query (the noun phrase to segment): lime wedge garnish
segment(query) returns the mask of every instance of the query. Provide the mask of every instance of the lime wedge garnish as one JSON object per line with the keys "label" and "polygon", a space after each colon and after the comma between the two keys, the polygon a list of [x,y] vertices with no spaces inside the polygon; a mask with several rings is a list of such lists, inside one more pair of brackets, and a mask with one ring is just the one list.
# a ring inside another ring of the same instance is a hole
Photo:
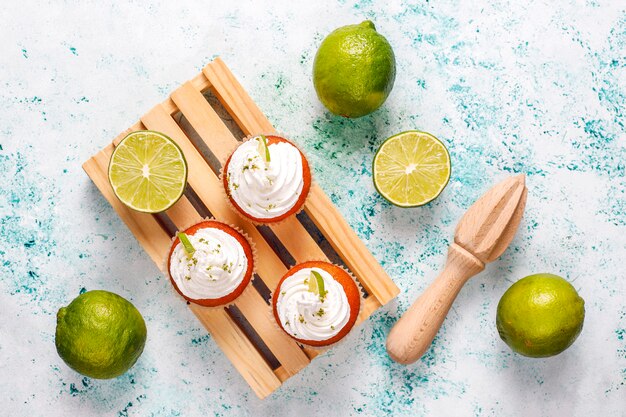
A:
{"label": "lime wedge garnish", "polygon": [[324,285],[324,281],[322,277],[317,271],[311,270],[311,274],[308,281],[308,291],[309,291],[323,298],[326,294]]}
{"label": "lime wedge garnish", "polygon": [[424,205],[433,200],[441,193],[449,181],[451,169],[450,158],[448,151],[442,142],[428,133],[416,131],[407,131],[388,138],[380,147],[374,158],[373,167],[373,174],[374,184],[379,193],[392,204],[402,207],[412,207]]}
{"label": "lime wedge garnish", "polygon": [[192,256],[195,252],[195,249],[186,234],[180,231],[177,235],[183,246],[188,256]]}
{"label": "lime wedge garnish", "polygon": [[259,154],[266,164],[270,162],[270,154],[267,142],[267,138],[263,135],[259,135],[257,139],[258,143],[258,150]]}
{"label": "lime wedge garnish", "polygon": [[187,165],[181,149],[169,138],[161,133],[150,131],[137,131],[131,133],[123,139],[115,149],[111,157],[108,174],[110,183],[117,197],[130,208],[141,212],[156,213],[164,211],[171,207],[183,194],[187,178]]}

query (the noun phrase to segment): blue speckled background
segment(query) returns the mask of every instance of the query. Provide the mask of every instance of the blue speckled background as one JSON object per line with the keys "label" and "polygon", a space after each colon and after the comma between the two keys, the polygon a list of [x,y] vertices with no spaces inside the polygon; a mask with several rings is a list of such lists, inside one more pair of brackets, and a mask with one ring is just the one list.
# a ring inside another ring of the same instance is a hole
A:
{"label": "blue speckled background", "polygon": [[[290,415],[619,416],[626,416],[626,127],[626,6],[619,0],[557,1],[463,0],[295,2],[107,1],[18,1],[2,5],[0,80],[0,371],[1,416],[161,416]],[[319,358],[270,397],[260,402],[226,359],[81,169],[81,163],[216,56],[221,55],[276,127],[289,135],[308,152],[317,180],[402,290],[401,295],[351,334],[348,341]],[[519,171],[528,174],[529,199],[521,229],[506,254],[465,286],[429,353],[409,368],[392,363],[385,354],[384,341],[389,328],[440,269],[457,220],[472,201],[496,181]],[[76,375],[58,358],[54,346],[55,313],[82,291],[103,288],[123,295],[138,307],[147,321],[149,337],[144,354],[129,373],[114,380],[98,381]],[[382,110],[355,121],[330,116],[317,101],[311,80],[312,60],[322,38],[336,27],[370,18],[395,48],[398,70],[395,88]],[[502,293],[517,279],[543,270],[570,278],[586,302],[587,317],[581,337],[568,351],[551,359],[533,360],[511,353],[495,330],[495,308]],[[424,208],[408,209],[393,208],[376,194],[370,178],[373,152],[387,136],[414,127],[434,133],[449,145],[453,166],[451,182],[440,198]]]}

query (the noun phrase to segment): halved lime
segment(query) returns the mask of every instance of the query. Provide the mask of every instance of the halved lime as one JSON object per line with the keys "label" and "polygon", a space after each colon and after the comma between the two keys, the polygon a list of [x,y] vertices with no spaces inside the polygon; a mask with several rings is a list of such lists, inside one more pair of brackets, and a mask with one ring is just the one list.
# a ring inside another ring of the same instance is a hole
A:
{"label": "halved lime", "polygon": [[417,131],[406,131],[390,137],[381,146],[374,157],[373,168],[373,178],[376,189],[384,198],[393,204],[402,207],[412,207],[424,205],[433,200],[441,193],[449,181],[451,169],[450,156],[444,144],[439,140],[428,133]]}
{"label": "halved lime", "polygon": [[162,133],[151,131],[135,131],[126,136],[115,149],[111,157],[108,173],[110,183],[117,197],[130,208],[141,212],[154,213],[165,211],[178,201],[185,189],[187,177],[187,165],[183,153],[176,143]]}

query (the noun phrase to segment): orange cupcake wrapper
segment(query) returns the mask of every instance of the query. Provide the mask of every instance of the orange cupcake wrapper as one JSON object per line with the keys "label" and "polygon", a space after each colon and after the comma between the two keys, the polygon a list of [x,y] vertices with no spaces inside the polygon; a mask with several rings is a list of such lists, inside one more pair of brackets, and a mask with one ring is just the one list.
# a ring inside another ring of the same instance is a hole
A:
{"label": "orange cupcake wrapper", "polygon": [[[254,290],[252,282],[255,278],[258,259],[258,255],[255,243],[249,236],[249,235],[238,227],[229,223],[218,220],[213,217],[204,217],[201,221],[193,222],[178,229],[176,233],[171,239],[170,250],[164,259],[162,264],[161,271],[163,273],[168,277],[171,287],[178,296],[186,302],[195,304],[200,307],[208,309],[222,309],[234,305],[237,300],[249,291]],[[252,255],[252,269],[249,281],[239,296],[229,302],[215,306],[207,306],[193,301],[182,296],[174,286],[169,271],[169,259],[171,255],[171,248],[177,238],[177,234],[206,221],[213,221],[228,226],[240,234],[248,243],[250,247]]]}
{"label": "orange cupcake wrapper", "polygon": [[[241,218],[257,226],[261,226],[263,225],[270,226],[279,225],[299,214],[304,209],[310,194],[310,190],[316,184],[313,177],[313,173],[307,155],[294,143],[286,136],[279,132],[280,133],[258,133],[253,135],[249,135],[243,139],[241,143],[237,145],[229,155],[227,159],[223,161],[219,176],[223,196],[231,210],[235,212]],[[298,149],[307,161],[309,165],[310,181],[309,191],[298,209],[284,218],[276,221],[270,221],[260,222],[243,214],[234,204],[223,185],[226,174],[226,163],[235,150],[244,143],[255,138],[260,135],[271,136],[277,136],[287,140]]]}
{"label": "orange cupcake wrapper", "polygon": [[359,293],[359,310],[357,313],[355,322],[347,333],[340,339],[334,342],[320,346],[307,344],[289,334],[276,320],[274,313],[274,304],[273,299],[275,291],[279,288],[275,288],[270,294],[270,299],[269,312],[272,318],[274,326],[300,345],[307,348],[320,352],[324,352],[330,348],[338,346],[346,341],[352,332],[361,314],[364,305],[363,288],[360,283],[351,272],[344,267],[325,260],[321,260],[316,258],[312,258],[298,263],[289,269],[289,271],[299,265],[308,262],[319,262],[329,264],[341,269],[349,276],[356,285]]}

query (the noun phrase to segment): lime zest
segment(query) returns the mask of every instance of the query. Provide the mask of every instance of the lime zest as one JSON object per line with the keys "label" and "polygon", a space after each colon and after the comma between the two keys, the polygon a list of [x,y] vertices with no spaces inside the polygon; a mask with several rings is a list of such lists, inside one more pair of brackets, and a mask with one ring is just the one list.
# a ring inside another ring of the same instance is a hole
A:
{"label": "lime zest", "polygon": [[195,253],[195,249],[191,243],[191,242],[188,237],[184,232],[179,232],[177,235],[183,246],[188,256],[189,257],[190,257]]}
{"label": "lime zest", "polygon": [[259,143],[258,148],[258,150],[259,154],[265,163],[269,163],[270,161],[270,154],[266,136],[262,135],[259,135],[257,139]]}

